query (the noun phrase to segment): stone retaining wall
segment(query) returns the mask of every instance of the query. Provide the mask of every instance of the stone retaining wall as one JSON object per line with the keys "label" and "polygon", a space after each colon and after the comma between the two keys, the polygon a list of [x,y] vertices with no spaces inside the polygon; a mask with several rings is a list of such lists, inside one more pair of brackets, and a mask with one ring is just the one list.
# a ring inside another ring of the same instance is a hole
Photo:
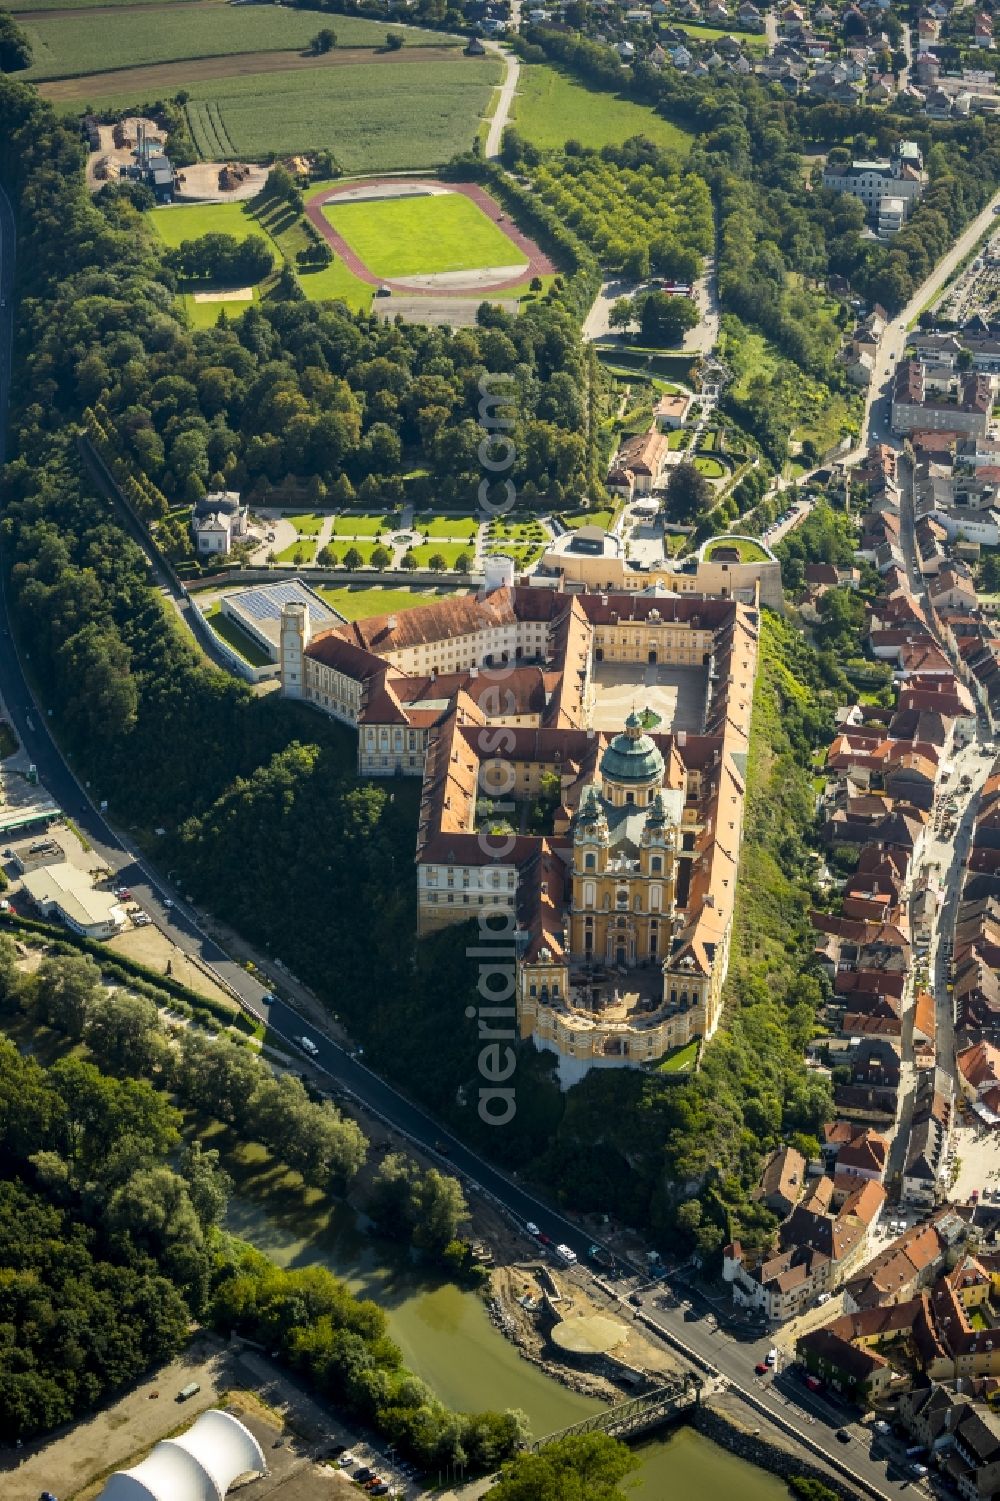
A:
{"label": "stone retaining wall", "polygon": [[845,1481],[820,1468],[805,1454],[795,1454],[761,1433],[755,1434],[728,1414],[702,1402],[692,1410],[689,1420],[695,1429],[736,1455],[766,1471],[787,1480],[793,1476],[807,1477],[819,1481],[844,1501],[858,1501],[859,1493]]}

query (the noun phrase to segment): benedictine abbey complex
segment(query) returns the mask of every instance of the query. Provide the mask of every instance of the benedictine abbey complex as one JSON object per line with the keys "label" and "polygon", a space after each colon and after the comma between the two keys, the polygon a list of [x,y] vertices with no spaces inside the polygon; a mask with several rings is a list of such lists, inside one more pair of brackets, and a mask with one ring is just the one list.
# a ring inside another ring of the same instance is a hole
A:
{"label": "benedictine abbey complex", "polygon": [[299,603],[286,604],[281,617],[281,689],[357,729],[359,774],[366,776],[418,775],[424,779],[416,848],[419,933],[479,917],[483,930],[509,931],[515,960],[520,1034],[557,1053],[561,1082],[567,1087],[597,1066],[641,1066],[717,1029],[727,968],[739,855],[759,622],[757,607],[733,599],[681,596],[656,589],[640,594],[565,593],[556,589],[502,586],[484,594],[442,600],[402,613],[335,625],[311,636],[307,608]]}

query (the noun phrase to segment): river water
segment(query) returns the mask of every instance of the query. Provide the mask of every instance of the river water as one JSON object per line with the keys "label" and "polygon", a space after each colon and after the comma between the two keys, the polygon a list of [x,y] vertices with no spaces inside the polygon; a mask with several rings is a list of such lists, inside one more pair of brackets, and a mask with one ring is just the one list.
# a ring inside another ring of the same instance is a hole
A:
{"label": "river water", "polygon": [[[395,1256],[396,1249],[366,1235],[347,1206],[337,1204],[329,1216],[281,1211],[273,1214],[261,1202],[233,1195],[225,1226],[284,1266],[323,1265],[346,1280],[354,1292],[370,1297],[386,1310],[391,1335],[400,1346],[407,1364],[449,1405],[460,1410],[518,1407],[526,1411],[534,1434],[544,1434],[566,1426],[600,1409],[600,1402],[567,1389],[520,1356],[515,1347],[492,1326],[481,1298],[452,1284],[423,1279]],[[731,1501],[788,1501],[788,1489],[776,1478],[748,1464],[685,1426],[635,1449],[641,1463],[634,1495],[645,1501]]]}

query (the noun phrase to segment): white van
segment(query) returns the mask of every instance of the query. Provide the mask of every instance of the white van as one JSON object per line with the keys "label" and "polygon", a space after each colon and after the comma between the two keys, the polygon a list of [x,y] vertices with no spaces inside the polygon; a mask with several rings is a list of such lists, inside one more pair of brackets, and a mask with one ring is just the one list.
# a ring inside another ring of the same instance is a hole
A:
{"label": "white van", "polygon": [[576,1253],[564,1243],[560,1243],[555,1248],[555,1252],[558,1258],[567,1266],[575,1264],[578,1259]]}
{"label": "white van", "polygon": [[304,1035],[298,1039],[299,1045],[304,1052],[311,1057],[318,1056],[318,1046],[307,1036]]}

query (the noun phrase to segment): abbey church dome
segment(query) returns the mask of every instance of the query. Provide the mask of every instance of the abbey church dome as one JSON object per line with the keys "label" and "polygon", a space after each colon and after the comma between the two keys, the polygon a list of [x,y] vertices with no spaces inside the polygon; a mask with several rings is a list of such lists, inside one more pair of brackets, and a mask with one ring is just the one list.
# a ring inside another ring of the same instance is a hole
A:
{"label": "abbey church dome", "polygon": [[614,737],[605,751],[601,761],[601,773],[606,780],[618,783],[643,785],[662,780],[664,773],[663,756],[651,738],[643,730],[643,718],[634,711],[626,719],[625,732]]}

